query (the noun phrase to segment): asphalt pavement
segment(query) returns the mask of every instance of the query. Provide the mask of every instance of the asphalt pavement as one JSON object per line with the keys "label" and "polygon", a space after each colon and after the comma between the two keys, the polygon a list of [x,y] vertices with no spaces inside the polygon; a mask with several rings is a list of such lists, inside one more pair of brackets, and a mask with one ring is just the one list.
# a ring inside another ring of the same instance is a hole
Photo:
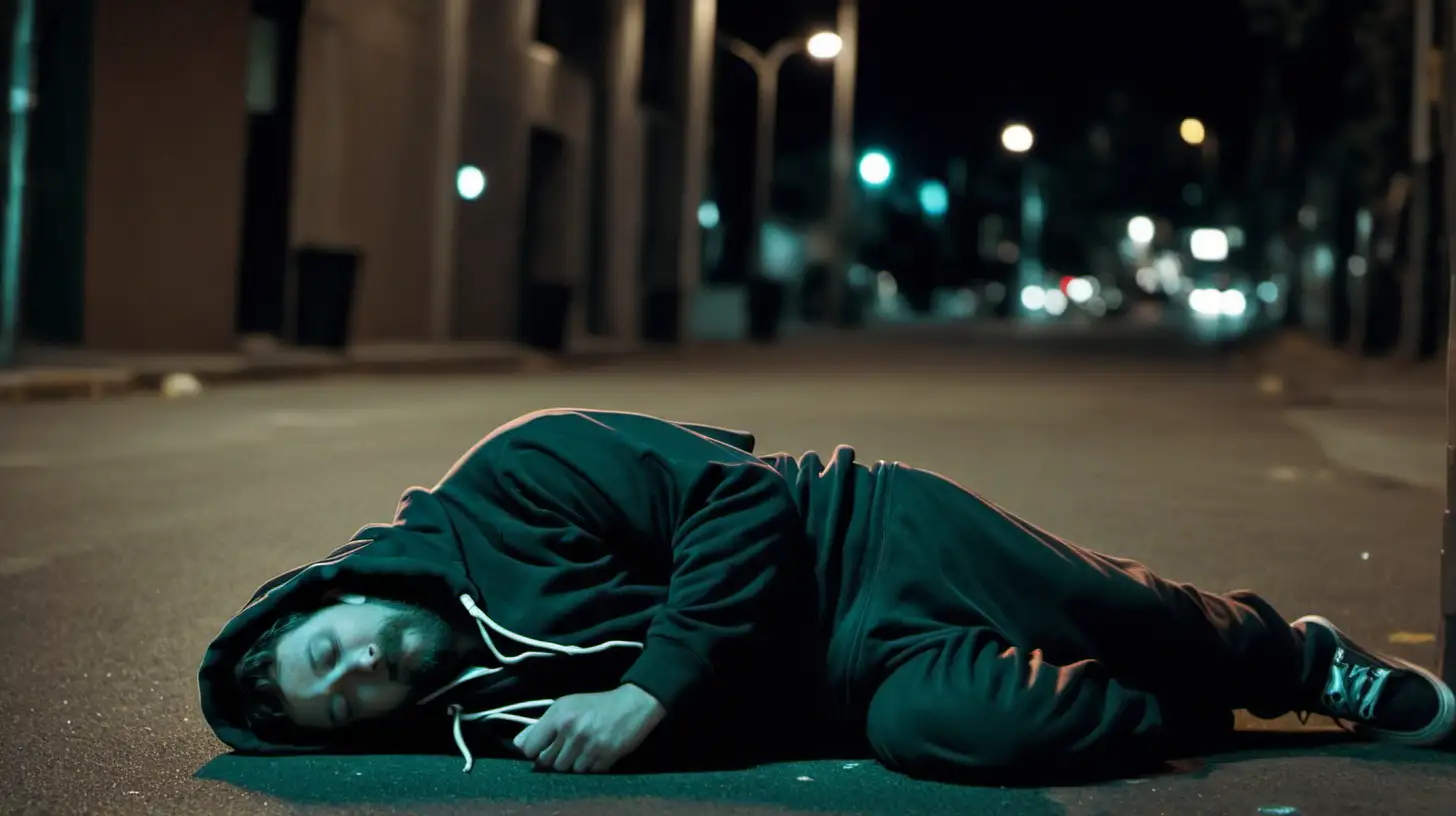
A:
{"label": "asphalt pavement", "polygon": [[1181,759],[1138,778],[1045,787],[965,787],[906,780],[860,757],[706,774],[574,777],[534,773],[520,763],[482,762],[467,776],[453,756],[250,758],[229,755],[198,714],[195,669],[205,645],[261,581],[334,548],[365,522],[388,519],[403,488],[434,482],[466,448],[496,425],[535,408],[566,405],[627,409],[748,429],[759,435],[762,452],[855,445],[865,459],[896,459],[940,471],[1083,545],[1143,560],[1158,572],[1212,589],[1257,588],[1290,617],[1320,611],[1364,640],[1428,665],[1434,658],[1441,495],[1437,491],[1369,476],[1333,460],[1222,360],[1169,338],[1075,336],[985,338],[910,331],[889,337],[831,338],[774,349],[706,351],[680,358],[644,358],[586,371],[467,377],[354,377],[216,388],[189,400],[135,395],[107,401],[0,405],[0,663],[0,813],[334,813],[671,815],[872,814],[1456,814],[1456,757],[1352,742],[1327,723],[1241,721],[1240,742],[1227,754]]}

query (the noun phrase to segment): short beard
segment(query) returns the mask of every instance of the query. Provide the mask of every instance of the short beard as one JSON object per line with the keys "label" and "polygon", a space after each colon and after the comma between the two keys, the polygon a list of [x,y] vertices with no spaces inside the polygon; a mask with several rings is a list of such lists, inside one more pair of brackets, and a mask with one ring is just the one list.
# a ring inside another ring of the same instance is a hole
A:
{"label": "short beard", "polygon": [[[438,614],[417,606],[390,602],[386,604],[397,611],[383,624],[380,640],[391,679],[400,680],[410,684],[412,698],[417,698],[448,682],[454,672],[453,632],[449,624]],[[415,630],[421,638],[421,648],[417,665],[407,668],[403,664],[403,636],[407,630]]]}

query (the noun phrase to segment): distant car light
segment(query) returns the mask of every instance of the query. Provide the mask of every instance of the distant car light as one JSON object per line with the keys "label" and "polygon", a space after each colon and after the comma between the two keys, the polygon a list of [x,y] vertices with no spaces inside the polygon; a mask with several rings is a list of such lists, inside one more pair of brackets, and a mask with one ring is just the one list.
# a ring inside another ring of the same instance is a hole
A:
{"label": "distant car light", "polygon": [[1229,250],[1229,243],[1227,235],[1221,229],[1195,229],[1190,238],[1190,252],[1196,260],[1208,262],[1216,262],[1225,260],[1228,256]]}

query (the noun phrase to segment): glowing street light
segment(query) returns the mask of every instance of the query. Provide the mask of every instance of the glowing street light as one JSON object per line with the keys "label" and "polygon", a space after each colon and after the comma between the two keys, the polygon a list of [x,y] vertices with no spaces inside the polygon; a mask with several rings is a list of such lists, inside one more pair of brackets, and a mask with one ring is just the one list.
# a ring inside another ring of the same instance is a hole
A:
{"label": "glowing street light", "polygon": [[1143,245],[1150,244],[1156,236],[1156,228],[1154,222],[1146,216],[1139,215],[1130,219],[1127,226],[1127,237],[1136,244]]}
{"label": "glowing street light", "polygon": [[1189,145],[1196,146],[1203,144],[1206,137],[1206,129],[1204,124],[1196,118],[1186,118],[1180,123],[1179,130],[1180,137]]}
{"label": "glowing street light", "polygon": [[720,210],[715,201],[708,200],[701,203],[698,208],[697,213],[698,222],[703,229],[708,230],[714,229],[719,225],[721,217]]}
{"label": "glowing street light", "polygon": [[862,156],[858,166],[858,174],[863,182],[872,187],[882,187],[889,182],[893,174],[893,166],[889,158],[885,153],[878,151],[870,151]]}
{"label": "glowing street light", "polygon": [[745,62],[755,72],[758,88],[758,104],[754,159],[752,219],[750,258],[755,260],[758,274],[763,275],[762,237],[770,206],[770,192],[774,162],[772,155],[775,135],[778,101],[779,75],[788,57],[802,53],[820,61],[828,61],[839,55],[843,47],[843,39],[833,32],[821,31],[809,37],[793,36],[781,39],[765,51],[733,37],[722,37],[719,42],[727,51]]}
{"label": "glowing street light", "polygon": [[1019,154],[1028,152],[1034,144],[1034,135],[1030,128],[1023,124],[1010,124],[1004,129],[1001,135],[1001,141],[1004,148],[1010,152]]}
{"label": "glowing street light", "polygon": [[918,199],[924,213],[933,218],[940,218],[947,213],[949,205],[949,195],[945,184],[935,178],[923,181],[918,190]]}
{"label": "glowing street light", "polygon": [[839,55],[843,46],[843,41],[839,34],[830,31],[824,31],[813,34],[807,41],[806,46],[807,53],[812,57],[821,60],[833,59]]}
{"label": "glowing street light", "polygon": [[1195,260],[1213,262],[1225,261],[1229,253],[1229,244],[1227,233],[1220,229],[1203,228],[1194,230],[1190,237],[1190,252]]}
{"label": "glowing street light", "polygon": [[464,200],[477,200],[487,189],[487,178],[483,171],[472,165],[464,165],[457,170],[456,177],[456,184],[457,194]]}

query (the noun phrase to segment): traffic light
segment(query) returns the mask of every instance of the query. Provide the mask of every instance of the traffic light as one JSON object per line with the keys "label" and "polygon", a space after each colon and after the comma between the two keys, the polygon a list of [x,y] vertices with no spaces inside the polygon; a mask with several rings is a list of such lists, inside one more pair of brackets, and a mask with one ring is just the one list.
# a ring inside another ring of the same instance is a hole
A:
{"label": "traffic light", "polygon": [[888,184],[893,175],[893,166],[889,157],[881,151],[871,151],[864,154],[858,163],[858,171],[861,181],[869,187],[882,187]]}

